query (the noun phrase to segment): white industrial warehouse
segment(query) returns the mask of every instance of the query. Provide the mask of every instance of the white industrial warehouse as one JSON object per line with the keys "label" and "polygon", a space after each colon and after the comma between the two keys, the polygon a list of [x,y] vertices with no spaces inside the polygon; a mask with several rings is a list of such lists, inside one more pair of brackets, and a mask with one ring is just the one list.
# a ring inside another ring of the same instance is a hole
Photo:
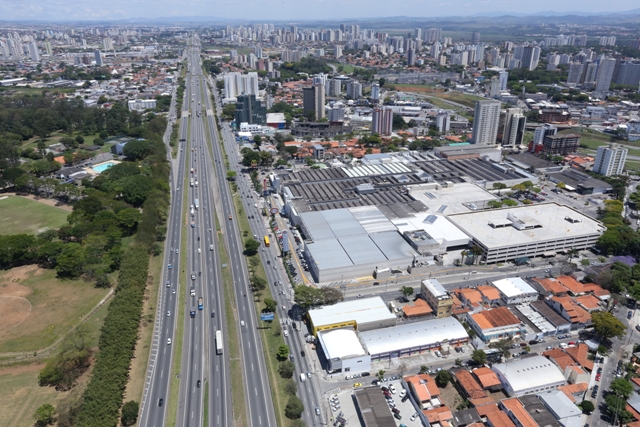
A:
{"label": "white industrial warehouse", "polygon": [[371,357],[373,361],[384,359],[420,354],[430,350],[434,350],[462,344],[468,341],[469,337],[466,331],[459,321],[451,316],[443,318],[433,319],[411,323],[404,323],[397,326],[367,331],[359,333],[360,338]]}
{"label": "white industrial warehouse", "polygon": [[343,329],[330,330],[318,333],[318,339],[327,362],[327,372],[346,372],[357,373],[370,371],[371,367],[371,358],[360,341],[356,332],[352,329],[343,328]]}
{"label": "white industrial warehouse", "polygon": [[318,282],[335,281],[365,276],[371,276],[376,267],[391,266],[404,270],[418,255],[397,231],[395,227],[376,206],[365,206],[354,208],[328,210],[316,212],[308,212],[300,214],[301,226],[304,236],[314,241],[305,245],[304,255],[307,260],[311,273]]}
{"label": "white industrial warehouse", "polygon": [[308,315],[314,335],[317,335],[318,331],[350,327],[352,329],[357,329],[363,331],[396,325],[397,316],[391,313],[381,297],[377,297],[365,298],[352,301],[346,301],[331,305],[308,310]]}
{"label": "white industrial warehouse", "polygon": [[492,369],[495,371],[505,391],[510,397],[514,397],[556,389],[565,384],[565,377],[556,364],[545,357],[537,355],[533,355],[519,359],[511,359],[505,363],[493,365]]}

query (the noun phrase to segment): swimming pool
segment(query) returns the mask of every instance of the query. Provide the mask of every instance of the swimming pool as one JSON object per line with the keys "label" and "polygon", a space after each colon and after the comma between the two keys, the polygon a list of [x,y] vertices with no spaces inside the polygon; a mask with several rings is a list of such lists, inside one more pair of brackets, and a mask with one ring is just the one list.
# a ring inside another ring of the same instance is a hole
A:
{"label": "swimming pool", "polygon": [[117,164],[117,163],[110,161],[92,167],[93,170],[99,173],[101,173],[113,166]]}

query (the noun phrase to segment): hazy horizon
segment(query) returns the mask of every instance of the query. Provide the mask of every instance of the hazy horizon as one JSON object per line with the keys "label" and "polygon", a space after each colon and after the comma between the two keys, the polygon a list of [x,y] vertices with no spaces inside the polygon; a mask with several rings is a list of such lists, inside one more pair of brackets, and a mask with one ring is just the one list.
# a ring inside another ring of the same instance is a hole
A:
{"label": "hazy horizon", "polygon": [[399,4],[395,1],[391,10],[388,2],[381,0],[321,0],[310,4],[297,0],[281,0],[277,2],[262,0],[247,0],[241,3],[233,0],[221,0],[215,3],[197,0],[185,4],[166,0],[113,0],[108,3],[90,2],[86,0],[5,0],[0,3],[0,21],[25,21],[32,20],[48,22],[129,20],[142,19],[208,17],[231,20],[263,20],[267,21],[296,20],[314,21],[319,20],[343,20],[410,16],[414,19],[434,17],[462,17],[488,13],[499,14],[575,13],[602,14],[625,12],[635,7],[627,1],[612,0],[604,4],[600,1],[589,0],[581,1],[571,0],[560,3],[556,1],[544,0],[526,4],[524,9],[522,3],[511,0],[483,0],[476,2],[465,0],[405,0]]}

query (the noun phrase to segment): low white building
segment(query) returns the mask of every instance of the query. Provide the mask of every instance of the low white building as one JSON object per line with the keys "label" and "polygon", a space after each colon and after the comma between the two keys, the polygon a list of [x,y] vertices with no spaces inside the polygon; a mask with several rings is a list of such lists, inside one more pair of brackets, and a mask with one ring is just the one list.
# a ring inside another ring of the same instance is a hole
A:
{"label": "low white building", "polygon": [[349,328],[333,330],[318,333],[318,339],[328,364],[328,371],[334,373],[334,372],[355,373],[368,372],[371,368],[371,358],[360,341],[357,334],[354,330]]}
{"label": "low white building", "polygon": [[467,342],[469,337],[465,329],[459,321],[452,317],[443,317],[445,318],[434,319],[418,322],[404,323],[397,326],[360,332],[359,336],[373,361],[385,360],[397,357],[401,357],[424,353],[428,351],[446,348],[463,344]]}
{"label": "low white building", "polygon": [[569,398],[564,392],[557,390],[552,390],[537,394],[537,396],[563,427],[578,427],[582,426],[582,411]]}
{"label": "low white building", "polygon": [[130,111],[143,111],[147,109],[156,109],[156,99],[137,99],[128,101],[128,107]]}
{"label": "low white building", "polygon": [[537,300],[540,294],[530,285],[525,281],[519,277],[512,277],[499,280],[492,282],[493,286],[497,288],[504,304],[518,304],[532,302]]}
{"label": "low white building", "polygon": [[561,370],[552,362],[543,356],[536,355],[528,357],[524,357],[519,359],[512,359],[504,363],[492,365],[492,369],[497,375],[506,393],[511,397],[516,397],[528,394],[539,393],[556,389],[560,386],[566,384],[564,376]]}

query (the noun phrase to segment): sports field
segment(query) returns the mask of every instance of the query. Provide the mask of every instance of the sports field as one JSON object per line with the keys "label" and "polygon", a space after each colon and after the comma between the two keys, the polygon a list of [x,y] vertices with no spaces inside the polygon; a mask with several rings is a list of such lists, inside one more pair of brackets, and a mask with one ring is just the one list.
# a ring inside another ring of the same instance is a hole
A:
{"label": "sports field", "polygon": [[34,234],[51,229],[55,229],[59,228],[66,223],[66,219],[70,212],[66,210],[37,201],[19,196],[0,196],[0,225],[0,234]]}

